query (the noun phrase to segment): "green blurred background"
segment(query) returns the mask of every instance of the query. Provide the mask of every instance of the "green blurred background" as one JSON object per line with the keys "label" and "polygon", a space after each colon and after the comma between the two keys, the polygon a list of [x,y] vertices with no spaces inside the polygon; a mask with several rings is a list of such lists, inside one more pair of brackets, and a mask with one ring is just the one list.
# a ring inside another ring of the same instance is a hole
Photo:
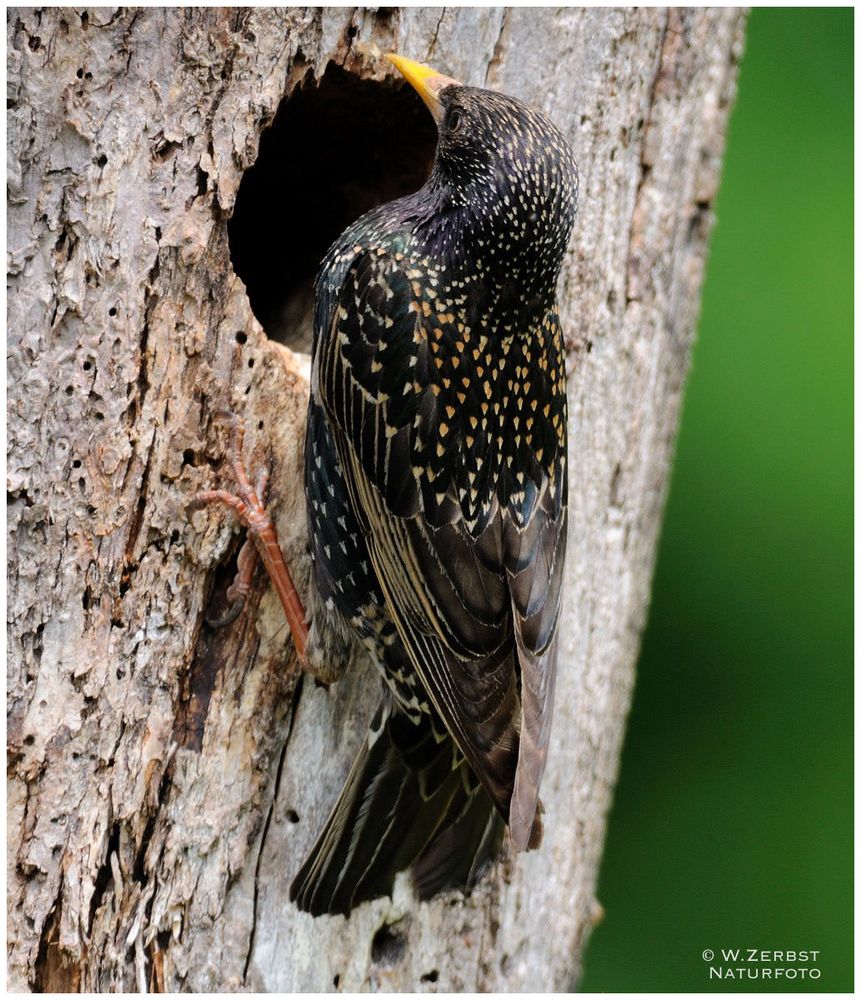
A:
{"label": "green blurred background", "polygon": [[[852,990],[852,722],[853,12],[849,9],[754,9],[749,21],[736,107],[733,113],[698,334],[634,702],[598,889],[606,914],[587,951],[581,990]],[[709,982],[704,948],[819,949],[820,980]]]}

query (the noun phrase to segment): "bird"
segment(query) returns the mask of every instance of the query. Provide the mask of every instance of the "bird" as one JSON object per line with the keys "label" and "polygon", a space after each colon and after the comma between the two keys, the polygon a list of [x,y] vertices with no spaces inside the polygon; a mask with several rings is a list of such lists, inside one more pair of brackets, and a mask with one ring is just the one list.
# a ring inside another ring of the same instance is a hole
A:
{"label": "bird", "polygon": [[543,838],[543,810],[538,793],[547,757],[553,703],[568,517],[567,408],[564,340],[557,303],[557,285],[577,210],[579,174],[570,143],[546,115],[513,97],[463,83],[399,54],[387,57],[423,100],[438,126],[437,147],[428,180],[418,191],[374,208],[349,226],[328,250],[316,279],[310,395],[305,444],[305,489],[312,567],[311,624],[305,622],[271,525],[245,473],[240,499],[215,490],[200,497],[227,503],[244,519],[283,601],[304,666],[333,680],[358,646],[383,678],[381,701],[338,801],[290,887],[290,899],[311,915],[348,914],[361,903],[389,894],[403,871],[420,901],[450,890],[471,891],[504,848],[506,829],[513,852],[536,849]]}

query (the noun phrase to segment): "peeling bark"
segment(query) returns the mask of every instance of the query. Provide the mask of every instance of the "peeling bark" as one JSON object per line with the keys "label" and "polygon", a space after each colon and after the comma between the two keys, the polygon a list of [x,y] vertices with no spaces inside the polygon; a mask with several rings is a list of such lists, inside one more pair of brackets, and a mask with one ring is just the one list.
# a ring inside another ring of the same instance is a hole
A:
{"label": "peeling bark", "polygon": [[[8,12],[9,532],[8,825],[9,987],[20,990],[559,990],[575,981],[596,914],[596,878],[651,578],[743,30],[743,15],[734,10],[325,9],[21,9]],[[329,691],[299,678],[277,598],[258,578],[247,611],[228,629],[214,633],[203,620],[221,609],[239,538],[229,517],[212,509],[188,524],[183,511],[196,491],[222,483],[226,438],[214,415],[228,407],[246,416],[249,467],[270,466],[273,511],[288,561],[301,581],[309,575],[300,471],[308,359],[267,341],[231,264],[227,226],[241,181],[282,99],[332,64],[376,81],[391,73],[378,55],[394,48],[457,77],[506,91],[544,108],[570,136],[581,168],[581,207],[559,290],[570,355],[571,530],[554,733],[543,792],[547,833],[542,851],[502,864],[467,901],[456,895],[418,907],[404,886],[351,916],[313,920],[287,903],[287,886],[333,803],[378,696],[378,682],[361,663]]]}

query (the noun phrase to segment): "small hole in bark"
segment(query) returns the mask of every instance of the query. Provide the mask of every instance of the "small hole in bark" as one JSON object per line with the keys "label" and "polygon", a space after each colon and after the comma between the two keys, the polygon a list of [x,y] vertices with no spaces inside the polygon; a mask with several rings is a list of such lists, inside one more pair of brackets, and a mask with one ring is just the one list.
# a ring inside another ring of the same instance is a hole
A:
{"label": "small hole in bark", "polygon": [[178,147],[179,149],[179,144],[175,142],[166,140],[159,143],[154,150],[154,157],[161,162],[166,162],[175,152]]}
{"label": "small hole in bark", "polygon": [[83,493],[84,490],[85,492],[86,486],[86,481],[84,477],[80,477],[78,481],[79,487]]}
{"label": "small hole in bark", "polygon": [[81,13],[80,18],[82,27],[85,29],[88,27],[89,17],[89,13],[85,11]]}
{"label": "small hole in bark", "polygon": [[195,464],[195,452],[191,449],[186,449],[183,451],[182,462],[182,467]]}
{"label": "small hole in bark", "polygon": [[609,490],[609,501],[611,506],[616,507],[620,507],[622,498],[621,489],[621,484],[622,472],[620,463],[616,463],[611,478]]}
{"label": "small hole in bark", "polygon": [[44,623],[40,623],[35,630],[33,642],[33,651],[34,655],[37,659],[41,658],[43,650],[43,643]]}
{"label": "small hole in bark", "polygon": [[84,361],[82,366],[83,370],[88,371],[92,368],[92,362],[88,360]]}
{"label": "small hole in bark", "polygon": [[411,87],[391,78],[381,82],[366,80],[331,63],[320,80],[306,78],[281,105],[272,125],[261,136],[259,158],[244,174],[228,229],[232,264],[246,286],[253,312],[270,337],[298,350],[310,350],[313,310],[313,279],[328,247],[352,221],[376,205],[419,189],[429,173],[436,142],[436,125]]}
{"label": "small hole in bark", "polygon": [[113,317],[117,315],[117,308],[114,306],[109,309],[109,316]]}
{"label": "small hole in bark", "polygon": [[255,363],[255,359],[253,357],[248,359],[248,365],[249,369],[253,368]]}
{"label": "small hole in bark", "polygon": [[262,430],[264,426],[264,421],[260,419],[257,426],[258,430]]}
{"label": "small hole in bark", "polygon": [[438,970],[434,969],[429,972],[421,976],[421,981],[426,982],[437,983],[439,976]]}
{"label": "small hole in bark", "polygon": [[241,345],[244,345],[247,341],[247,334],[243,331],[238,331],[235,335],[236,342]]}
{"label": "small hole in bark", "polygon": [[78,79],[82,79],[83,78],[84,72],[83,68],[78,68],[77,72],[76,70],[76,75]]}
{"label": "small hole in bark", "polygon": [[336,974],[333,979],[333,986],[336,990],[339,986],[340,982],[340,974]]}
{"label": "small hole in bark", "polygon": [[73,395],[74,391],[74,387],[72,385],[68,385],[65,390],[66,394],[69,396]]}
{"label": "small hole in bark", "polygon": [[40,48],[41,44],[41,38],[38,36],[33,36],[28,43],[29,47],[32,51],[36,51]]}
{"label": "small hole in bark", "polygon": [[76,469],[81,467],[81,463],[82,464],[80,459],[75,459],[72,463],[72,467]]}
{"label": "small hole in bark", "polygon": [[406,950],[406,932],[399,924],[384,925],[377,930],[372,941],[371,950],[371,958],[374,963],[383,966],[394,967],[403,957]]}
{"label": "small hole in bark", "polygon": [[287,809],[285,816],[288,822],[292,824],[295,824],[299,822],[299,817],[297,812],[292,809]]}
{"label": "small hole in bark", "polygon": [[29,746],[33,744],[35,740],[34,736],[31,733],[24,738],[23,742],[25,746]]}
{"label": "small hole in bark", "polygon": [[96,163],[98,166],[103,168],[107,164],[108,160],[107,155],[103,153],[96,159]]}

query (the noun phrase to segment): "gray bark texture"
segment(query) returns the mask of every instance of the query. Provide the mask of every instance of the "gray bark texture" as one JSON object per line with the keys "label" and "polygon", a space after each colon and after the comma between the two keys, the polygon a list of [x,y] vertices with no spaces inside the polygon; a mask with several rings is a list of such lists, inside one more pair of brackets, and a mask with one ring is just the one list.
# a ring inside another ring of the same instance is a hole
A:
{"label": "gray bark texture", "polygon": [[[744,14],[734,10],[425,8],[19,9],[8,14],[8,319],[9,661],[8,686],[8,983],[15,990],[564,990],[577,982],[586,941],[598,915],[597,874],[644,621],[742,38]],[[379,682],[362,662],[328,690],[300,678],[279,603],[259,573],[247,609],[234,625],[216,632],[204,624],[231,573],[240,534],[231,515],[211,507],[188,522],[184,510],[196,491],[225,485],[226,436],[215,415],[226,407],[246,417],[249,466],[270,465],[271,505],[287,559],[299,581],[308,580],[301,460],[308,358],[267,340],[231,263],[227,228],[240,184],[281,101],[334,65],[391,93],[401,86],[381,52],[401,51],[461,80],[507,92],[544,109],[570,137],[581,171],[581,205],[560,283],[561,312],[569,349],[571,522],[553,740],[543,788],[547,832],[542,849],[501,863],[467,900],[456,894],[418,905],[399,881],[394,898],[362,906],[349,918],[309,918],[287,902],[288,885],[332,807],[379,695]]]}

